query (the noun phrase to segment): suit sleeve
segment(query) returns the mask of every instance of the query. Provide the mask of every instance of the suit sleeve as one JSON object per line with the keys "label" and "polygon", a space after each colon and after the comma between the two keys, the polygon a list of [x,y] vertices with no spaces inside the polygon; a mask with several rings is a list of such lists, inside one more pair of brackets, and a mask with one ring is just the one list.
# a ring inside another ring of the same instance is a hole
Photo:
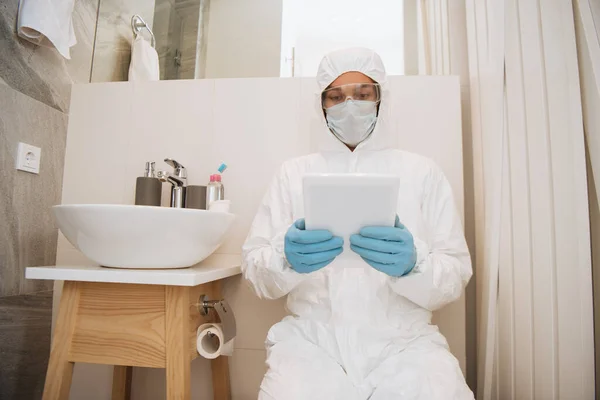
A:
{"label": "suit sleeve", "polygon": [[445,176],[437,166],[433,166],[424,181],[424,189],[421,206],[428,237],[424,238],[413,237],[417,254],[417,261],[414,270],[404,277],[390,278],[390,285],[394,291],[422,307],[431,311],[436,310],[458,299],[462,293],[472,274],[471,261],[462,226],[455,204],[451,188]]}
{"label": "suit sleeve", "polygon": [[260,206],[253,222],[248,236],[242,250],[243,259],[242,268],[243,275],[260,298],[275,299],[285,296],[306,277],[293,270],[285,258],[284,249],[284,240],[286,232],[293,222],[293,215],[289,179],[284,166],[273,180]]}

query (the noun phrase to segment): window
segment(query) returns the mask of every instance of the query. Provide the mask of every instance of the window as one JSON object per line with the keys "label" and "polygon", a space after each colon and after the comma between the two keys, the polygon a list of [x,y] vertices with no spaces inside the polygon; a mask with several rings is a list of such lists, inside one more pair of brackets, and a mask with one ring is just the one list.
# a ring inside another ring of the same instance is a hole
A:
{"label": "window", "polygon": [[397,0],[305,0],[283,0],[281,48],[281,69],[280,76],[285,77],[315,76],[320,61],[326,53],[341,48],[359,46],[371,48],[380,54],[385,64],[388,73],[394,75],[404,75],[404,45],[403,0]]}

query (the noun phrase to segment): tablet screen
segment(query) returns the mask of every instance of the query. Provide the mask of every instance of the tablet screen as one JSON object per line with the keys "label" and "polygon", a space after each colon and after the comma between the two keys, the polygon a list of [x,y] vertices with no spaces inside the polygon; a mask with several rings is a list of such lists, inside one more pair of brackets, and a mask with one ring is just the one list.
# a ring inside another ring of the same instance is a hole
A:
{"label": "tablet screen", "polygon": [[392,175],[368,174],[308,174],[303,177],[303,188],[306,229],[329,229],[333,234],[344,238],[344,253],[340,257],[353,254],[349,249],[349,236],[358,233],[362,227],[371,226],[393,226],[397,212],[399,185],[399,177]]}

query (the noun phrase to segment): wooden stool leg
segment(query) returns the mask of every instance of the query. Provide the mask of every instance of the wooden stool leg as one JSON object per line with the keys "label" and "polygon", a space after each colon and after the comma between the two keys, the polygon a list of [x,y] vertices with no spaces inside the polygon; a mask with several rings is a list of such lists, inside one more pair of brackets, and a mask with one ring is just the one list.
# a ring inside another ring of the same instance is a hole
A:
{"label": "wooden stool leg", "polygon": [[221,356],[211,360],[212,377],[213,385],[213,394],[214,400],[231,400],[229,373],[228,357]]}
{"label": "wooden stool leg", "polygon": [[166,317],[165,321],[166,345],[166,374],[167,400],[190,400],[190,390],[191,358],[189,346],[190,342],[190,338],[189,287],[166,286],[165,291],[165,305]]}
{"label": "wooden stool leg", "polygon": [[68,281],[64,283],[51,349],[43,395],[43,400],[67,400],[69,396],[74,364],[69,361],[69,354],[73,332],[75,327],[79,302],[80,292],[77,282],[72,282]]}
{"label": "wooden stool leg", "polygon": [[[213,385],[213,394],[214,400],[230,400],[231,396],[229,372],[229,357],[221,356],[211,360],[212,377]],[[222,287],[222,281],[213,281],[213,295],[215,299],[219,299],[223,298],[221,289]]]}
{"label": "wooden stool leg", "polygon": [[129,366],[114,366],[113,374],[112,395],[112,400],[131,400],[131,390],[132,374],[133,368]]}

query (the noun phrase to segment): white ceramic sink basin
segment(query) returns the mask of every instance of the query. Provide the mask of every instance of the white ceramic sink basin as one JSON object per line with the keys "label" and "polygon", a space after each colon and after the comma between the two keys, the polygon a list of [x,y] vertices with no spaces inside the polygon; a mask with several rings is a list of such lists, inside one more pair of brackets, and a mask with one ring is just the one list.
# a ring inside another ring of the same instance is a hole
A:
{"label": "white ceramic sink basin", "polygon": [[52,207],[60,229],[68,240],[87,257],[103,266],[119,268],[143,268],[160,269],[189,267],[205,259],[219,247],[235,218],[233,214],[192,209],[125,205],[61,205]]}

